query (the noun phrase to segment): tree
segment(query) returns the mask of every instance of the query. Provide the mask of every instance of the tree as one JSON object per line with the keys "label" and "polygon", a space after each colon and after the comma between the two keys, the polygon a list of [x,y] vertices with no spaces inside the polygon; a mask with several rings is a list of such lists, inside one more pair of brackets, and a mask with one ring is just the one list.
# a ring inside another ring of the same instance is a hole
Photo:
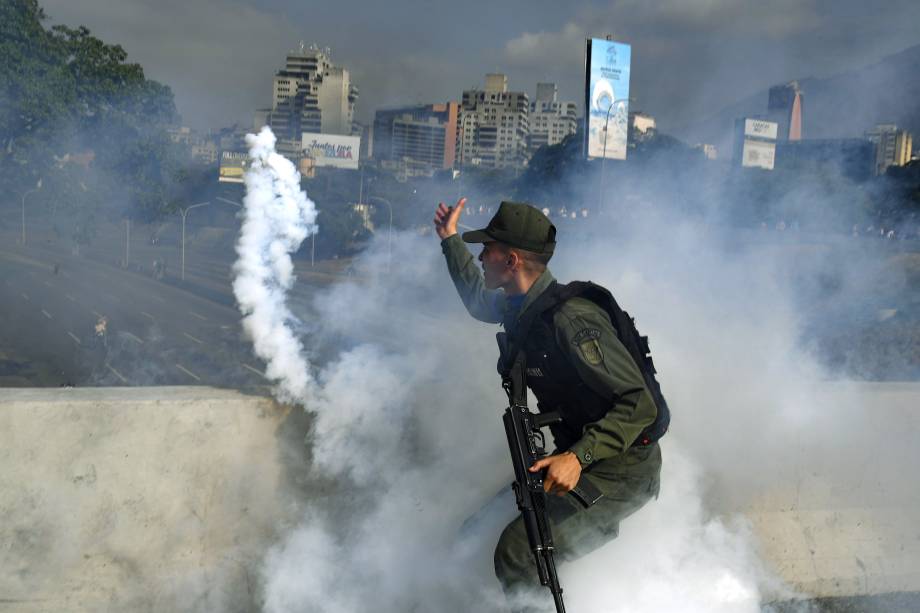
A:
{"label": "tree", "polygon": [[[63,25],[46,28],[41,24],[47,17],[36,0],[4,0],[0,5],[0,140],[0,184],[14,191],[20,191],[40,177],[49,177],[60,170],[57,160],[69,153],[90,150],[94,152],[94,167],[97,172],[111,175],[110,184],[128,186],[127,193],[117,200],[131,202],[131,207],[119,213],[138,211],[147,216],[162,213],[150,200],[169,191],[184,160],[169,146],[166,128],[178,119],[172,94],[168,87],[147,79],[140,65],[127,62],[127,54],[120,46],[107,44],[91,35],[86,27],[71,28]],[[106,182],[83,181],[89,192]],[[87,221],[91,220],[96,210],[87,210]],[[108,193],[96,193],[98,201]]]}

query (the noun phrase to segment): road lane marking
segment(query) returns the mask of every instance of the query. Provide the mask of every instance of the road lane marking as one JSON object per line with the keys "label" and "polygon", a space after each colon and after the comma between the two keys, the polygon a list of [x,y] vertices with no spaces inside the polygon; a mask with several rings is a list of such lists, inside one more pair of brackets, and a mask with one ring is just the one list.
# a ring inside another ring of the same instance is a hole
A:
{"label": "road lane marking", "polygon": [[245,363],[241,363],[243,367],[255,373],[264,379],[268,380],[268,378],[264,373],[249,365]]}
{"label": "road lane marking", "polygon": [[21,293],[21,294],[24,299],[28,301],[29,299],[28,295],[24,293]]}
{"label": "road lane marking", "polygon": [[189,311],[189,313],[198,318],[204,321],[208,321],[206,317],[192,311]]}
{"label": "road lane marking", "polygon": [[203,341],[202,341],[191,335],[185,332],[183,332],[183,336],[184,335],[195,342],[199,344],[203,344]]}
{"label": "road lane marking", "polygon": [[50,320],[54,318],[46,311],[47,310],[42,309],[41,308],[41,312]]}
{"label": "road lane marking", "polygon": [[82,344],[79,338],[69,331],[66,333],[79,345],[81,345]]}
{"label": "road lane marking", "polygon": [[42,282],[49,287],[53,287],[53,285],[49,282],[47,280]]}
{"label": "road lane marking", "polygon": [[91,312],[99,318],[103,317],[102,316],[99,312],[96,311],[91,309]]}
{"label": "road lane marking", "polygon": [[154,295],[154,298],[165,304],[166,302],[166,300],[160,296],[156,295]]}
{"label": "road lane marking", "polygon": [[144,341],[142,339],[133,334],[129,332],[125,332],[124,334],[136,342],[143,345]]}
{"label": "road lane marking", "polygon": [[125,377],[109,364],[106,364],[107,368],[113,373],[124,383],[128,383],[127,379]]}
{"label": "road lane marking", "polygon": [[144,311],[139,312],[153,321],[155,321],[155,317],[150,314]]}
{"label": "road lane marking", "polygon": [[65,294],[65,297],[71,301],[74,302],[76,302],[75,298],[71,295],[69,294]]}
{"label": "road lane marking", "polygon": [[182,366],[182,365],[177,363],[176,366],[179,369],[190,376],[199,381],[201,381],[200,377],[199,377],[187,369]]}

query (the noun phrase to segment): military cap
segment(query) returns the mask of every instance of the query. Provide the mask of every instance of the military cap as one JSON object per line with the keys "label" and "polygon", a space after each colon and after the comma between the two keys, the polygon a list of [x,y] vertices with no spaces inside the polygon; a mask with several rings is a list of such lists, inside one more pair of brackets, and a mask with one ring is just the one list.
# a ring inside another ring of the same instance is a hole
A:
{"label": "military cap", "polygon": [[469,243],[482,243],[496,241],[524,250],[541,254],[552,254],[555,247],[556,228],[542,211],[525,203],[506,201],[502,201],[497,212],[486,227],[480,230],[465,232],[462,236],[463,241]]}

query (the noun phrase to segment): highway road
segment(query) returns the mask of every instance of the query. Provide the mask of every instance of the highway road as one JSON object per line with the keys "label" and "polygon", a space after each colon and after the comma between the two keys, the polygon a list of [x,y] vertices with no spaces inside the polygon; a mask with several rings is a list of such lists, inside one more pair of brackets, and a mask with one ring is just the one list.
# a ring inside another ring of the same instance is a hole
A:
{"label": "highway road", "polygon": [[[0,299],[4,305],[0,328],[0,385],[165,385],[202,384],[241,388],[266,384],[260,363],[252,356],[251,347],[241,336],[240,314],[232,308],[140,274],[82,257],[60,259],[56,253],[40,249],[23,249],[16,246],[0,249]],[[95,325],[102,316],[108,318],[105,342],[95,335]]]}

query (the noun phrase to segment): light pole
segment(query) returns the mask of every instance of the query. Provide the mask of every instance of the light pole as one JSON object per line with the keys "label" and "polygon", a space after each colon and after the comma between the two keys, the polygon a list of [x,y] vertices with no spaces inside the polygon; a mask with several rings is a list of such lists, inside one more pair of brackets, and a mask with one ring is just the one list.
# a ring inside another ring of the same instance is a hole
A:
{"label": "light pole", "polygon": [[184,209],[179,209],[182,221],[181,232],[181,280],[185,281],[185,228],[186,218],[189,211],[194,208],[204,206],[210,204],[210,202],[203,202],[188,207]]}
{"label": "light pole", "polygon": [[604,138],[602,159],[601,182],[601,187],[600,191],[601,199],[601,209],[606,212],[605,172],[606,164],[606,158],[607,142],[609,130],[609,121],[610,113],[616,103],[612,99],[606,114],[604,133]]}
{"label": "light pole", "polygon": [[[607,200],[605,190],[605,175],[607,142],[609,131],[609,120],[611,111],[613,108],[621,103],[633,100],[632,98],[625,98],[627,99],[612,100],[608,108],[606,115],[604,131],[604,138],[602,159],[601,180],[601,209],[606,211],[606,202]],[[628,130],[628,123],[627,121],[627,132]]]}
{"label": "light pole", "polygon": [[40,177],[35,188],[27,191],[23,194],[22,199],[22,220],[21,243],[24,247],[26,243],[25,213],[25,200],[28,195],[41,189],[42,185],[42,180]]}
{"label": "light pole", "polygon": [[387,249],[387,272],[390,272],[391,253],[392,231],[392,219],[393,221],[392,207],[391,203],[387,200],[381,197],[372,196],[374,197],[368,197],[368,201],[378,200],[383,202],[388,206],[389,218]]}
{"label": "light pole", "polygon": [[221,197],[216,197],[216,200],[232,205],[238,208],[242,208],[242,204],[238,202],[228,199]]}

